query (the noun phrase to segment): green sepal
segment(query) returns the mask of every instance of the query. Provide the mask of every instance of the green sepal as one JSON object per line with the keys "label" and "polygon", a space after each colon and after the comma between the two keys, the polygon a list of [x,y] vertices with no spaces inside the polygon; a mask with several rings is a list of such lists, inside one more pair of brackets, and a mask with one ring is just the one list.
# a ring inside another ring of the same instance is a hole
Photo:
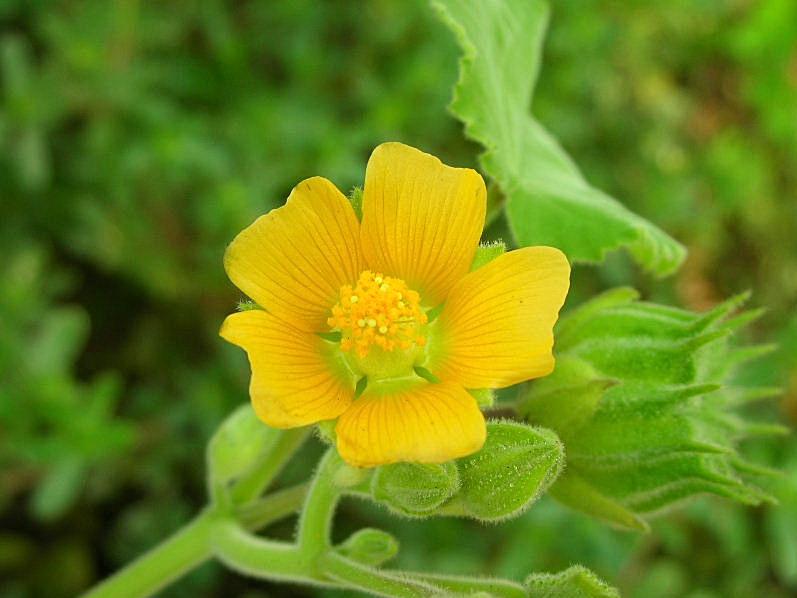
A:
{"label": "green sepal", "polygon": [[331,331],[327,332],[320,332],[316,334],[326,341],[333,343],[339,343],[342,339],[342,335],[340,331]]}
{"label": "green sepal", "polygon": [[502,241],[492,241],[494,242],[483,243],[479,245],[474,256],[470,269],[470,271],[474,271],[500,256],[506,252],[506,244]]}
{"label": "green sepal", "polygon": [[474,454],[457,460],[461,481],[461,490],[447,507],[450,513],[467,516],[483,521],[499,521],[519,515],[542,495],[561,472],[564,462],[564,447],[553,431],[510,421],[493,421],[487,423],[487,438],[482,449]]}
{"label": "green sepal", "polygon": [[352,188],[352,189],[348,198],[356,215],[358,220],[362,220],[363,192],[363,188],[356,186]]}
{"label": "green sepal", "polygon": [[460,489],[460,478],[457,467],[452,461],[441,464],[400,463],[382,466],[376,469],[372,478],[371,491],[373,499],[385,505],[392,511],[398,514],[411,517],[424,517],[432,515]]}
{"label": "green sepal", "polygon": [[223,421],[208,443],[206,453],[208,490],[212,498],[217,499],[220,493],[236,480],[242,477],[266,458],[271,448],[278,438],[281,432],[266,425],[258,419],[250,405],[246,404],[237,409]]}
{"label": "green sepal", "polygon": [[518,408],[521,415],[538,424],[558,431],[560,438],[565,441],[575,435],[592,417],[605,391],[618,383],[614,379],[602,377],[588,362],[577,358],[563,357],[557,360],[555,371],[550,375],[536,382],[532,399],[521,402]]}
{"label": "green sepal", "polygon": [[255,302],[249,299],[241,299],[237,304],[236,309],[240,312],[254,310],[263,310],[263,308]]}
{"label": "green sepal", "polygon": [[530,595],[535,598],[620,598],[618,590],[608,585],[589,570],[582,566],[577,565],[559,573],[553,574],[541,573],[533,574],[526,578],[524,584]]}
{"label": "green sepal", "polygon": [[340,553],[359,562],[369,566],[379,566],[389,561],[398,553],[399,543],[392,535],[382,530],[371,528],[363,528],[353,534],[336,548]]}
{"label": "green sepal", "polygon": [[484,410],[494,406],[496,399],[496,392],[492,389],[468,389],[469,394],[475,398],[480,409]]}
{"label": "green sepal", "polygon": [[651,528],[644,518],[624,506],[618,501],[601,494],[595,487],[581,478],[577,473],[568,468],[557,480],[549,492],[557,501],[574,509],[623,529],[641,532],[648,532]]}
{"label": "green sepal", "polygon": [[318,438],[325,444],[335,446],[337,441],[336,436],[336,429],[337,419],[333,420],[325,420],[318,422],[316,429]]}
{"label": "green sepal", "polygon": [[370,476],[372,472],[368,469],[351,466],[343,461],[336,470],[332,479],[333,485],[339,489],[343,490],[348,489],[352,489],[361,485],[367,485]]}
{"label": "green sepal", "polygon": [[604,310],[631,303],[639,298],[639,291],[630,287],[619,287],[605,291],[569,312],[556,323],[556,347],[558,352],[566,352],[572,344],[576,342],[579,328],[589,322],[594,316],[599,314]]}

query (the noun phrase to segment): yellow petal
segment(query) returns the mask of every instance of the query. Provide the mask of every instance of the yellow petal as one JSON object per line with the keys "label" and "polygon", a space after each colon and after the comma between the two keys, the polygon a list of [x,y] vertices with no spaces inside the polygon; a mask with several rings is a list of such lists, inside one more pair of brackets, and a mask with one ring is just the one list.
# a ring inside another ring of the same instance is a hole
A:
{"label": "yellow petal", "polygon": [[464,277],[452,290],[442,311],[429,332],[430,355],[426,367],[442,380],[459,383],[468,388],[500,388],[549,374],[554,367],[552,330],[568,290],[570,268],[564,253],[552,247],[530,247],[508,252]]}
{"label": "yellow petal", "polygon": [[336,426],[337,447],[342,459],[355,466],[368,467],[398,462],[439,463],[470,454],[480,449],[486,437],[486,424],[474,398],[459,385],[446,383],[434,384],[424,382],[407,390],[382,394],[366,392],[341,415]]}
{"label": "yellow petal", "polygon": [[403,279],[412,288],[420,292],[426,304],[435,305],[444,300],[454,283],[469,270],[484,224],[486,205],[486,189],[482,178],[475,170],[445,166],[435,157],[403,144],[393,142],[380,145],[373,152],[366,168],[361,235],[363,251],[371,268],[386,275]]}
{"label": "yellow petal", "polygon": [[219,334],[226,340],[246,350],[252,370],[250,393],[255,412],[265,422],[273,427],[282,428],[297,427],[336,417],[348,408],[353,398],[355,383],[353,376],[340,361],[335,359],[330,345],[315,334],[293,328],[267,312],[260,310],[250,310],[227,316]]}
{"label": "yellow petal", "polygon": [[303,181],[293,189],[285,205],[259,218],[235,238],[225,253],[224,264],[229,277],[237,287],[268,311],[304,330],[317,331],[326,330],[325,321],[341,286],[354,283],[364,267],[359,246],[359,223],[349,202],[331,182],[320,176]]}

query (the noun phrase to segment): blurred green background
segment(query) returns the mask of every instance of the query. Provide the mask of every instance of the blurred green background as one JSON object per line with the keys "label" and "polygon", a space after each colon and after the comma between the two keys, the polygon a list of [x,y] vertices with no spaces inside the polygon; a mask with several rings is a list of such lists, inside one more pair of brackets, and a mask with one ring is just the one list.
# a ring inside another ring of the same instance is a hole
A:
{"label": "blurred green background", "polygon": [[[296,181],[320,173],[346,191],[361,182],[369,150],[384,140],[400,140],[432,152],[451,165],[475,165],[479,147],[463,139],[461,127],[446,111],[459,57],[453,38],[421,0],[242,2],[211,0],[62,2],[5,0],[0,9],[0,598],[72,596],[176,530],[204,503],[203,445],[227,412],[247,399],[248,368],[242,352],[217,338],[218,325],[240,297],[220,265],[224,247],[242,227],[283,201]],[[781,385],[785,394],[760,409],[792,426],[797,422],[797,7],[794,0],[697,0],[667,3],[584,0],[556,3],[534,112],[559,138],[593,182],[675,236],[689,248],[689,258],[677,276],[655,281],[618,253],[599,268],[577,267],[570,305],[612,285],[634,284],[646,298],[702,310],[741,290],[754,289],[752,304],[770,310],[750,331],[751,340],[779,342],[775,354],[758,362],[746,374],[755,385]],[[650,536],[617,532],[544,499],[518,520],[492,528],[459,521],[396,522],[375,506],[344,502],[337,529],[341,537],[361,525],[384,525],[403,541],[398,565],[455,572],[484,572],[519,578],[532,571],[557,570],[580,561],[635,598],[796,596],[797,592],[797,440],[787,438],[752,444],[744,449],[786,473],[771,488],[782,504],[752,509],[707,497],[656,521]],[[164,596],[316,596],[324,592],[251,582],[210,563],[170,588]],[[285,477],[305,475],[321,448],[309,445]],[[290,520],[273,531],[290,534]]]}

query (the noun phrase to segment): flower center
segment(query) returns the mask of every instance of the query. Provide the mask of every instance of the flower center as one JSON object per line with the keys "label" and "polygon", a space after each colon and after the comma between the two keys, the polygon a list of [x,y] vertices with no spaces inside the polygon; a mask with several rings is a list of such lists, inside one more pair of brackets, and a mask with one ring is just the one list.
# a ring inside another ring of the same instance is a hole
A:
{"label": "flower center", "polygon": [[409,367],[415,354],[414,349],[425,344],[422,328],[427,322],[427,317],[420,305],[420,296],[416,291],[409,289],[403,280],[389,277],[367,270],[361,273],[355,287],[344,285],[339,292],[339,301],[332,309],[332,316],[327,320],[330,327],[341,332],[341,349],[345,352],[351,352],[366,374],[380,361],[391,370],[396,369],[387,365],[410,360]]}

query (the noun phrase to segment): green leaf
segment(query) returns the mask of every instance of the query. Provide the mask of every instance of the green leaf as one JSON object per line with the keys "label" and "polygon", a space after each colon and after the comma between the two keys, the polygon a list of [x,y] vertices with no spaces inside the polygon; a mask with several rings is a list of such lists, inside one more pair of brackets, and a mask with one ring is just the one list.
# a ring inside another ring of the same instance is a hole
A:
{"label": "green leaf", "polygon": [[392,535],[382,530],[371,528],[363,528],[353,534],[336,549],[342,554],[357,561],[370,566],[379,566],[390,560],[398,553],[399,543]]}
{"label": "green leaf", "polygon": [[589,570],[581,566],[574,566],[562,572],[555,574],[533,574],[526,579],[525,584],[531,597],[538,598],[619,598],[620,594],[615,588],[609,586]]}
{"label": "green leaf", "polygon": [[88,473],[86,463],[78,457],[66,457],[54,465],[32,495],[30,506],[34,516],[39,520],[50,521],[57,519],[73,506],[79,497]]}
{"label": "green leaf", "polygon": [[598,297],[565,316],[557,328],[558,365],[555,373],[533,385],[518,409],[533,423],[555,429],[567,448],[568,468],[550,491],[562,503],[625,528],[647,529],[642,518],[700,493],[710,493],[753,505],[770,498],[753,481],[768,472],[743,460],[736,451],[737,442],[754,434],[779,433],[780,427],[753,423],[731,411],[747,396],[763,394],[761,389],[746,390],[729,383],[736,373],[735,355],[752,356],[759,351],[735,348],[729,339],[735,330],[752,319],[745,314],[729,317],[746,297],[736,297],[705,314],[637,301],[634,293],[622,288]]}
{"label": "green leaf", "polygon": [[89,318],[83,310],[75,307],[62,307],[48,311],[38,324],[37,334],[30,338],[29,355],[27,359],[27,367],[35,373],[62,374],[67,372],[83,348],[89,331]]}
{"label": "green leaf", "polygon": [[556,140],[528,111],[540,65],[543,40],[549,17],[548,4],[540,0],[505,0],[490,2],[472,2],[464,0],[433,0],[444,22],[455,32],[463,53],[458,80],[450,110],[464,123],[466,134],[486,147],[480,161],[484,171],[498,183],[506,198],[505,211],[516,241],[521,245],[550,245],[560,248],[574,261],[599,262],[609,250],[626,247],[640,264],[662,276],[676,270],[685,256],[684,248],[652,224],[628,210],[616,200],[591,186]]}
{"label": "green leaf", "polygon": [[519,515],[543,494],[560,473],[564,460],[563,445],[552,431],[507,421],[488,422],[486,443],[480,451],[457,461],[462,485],[460,492],[449,504],[452,511],[484,521],[497,521]]}
{"label": "green leaf", "polygon": [[377,468],[372,479],[371,492],[374,500],[383,503],[391,510],[401,515],[413,517],[423,517],[432,515],[457,492],[460,486],[460,478],[456,465],[452,462],[441,464],[398,463]]}

